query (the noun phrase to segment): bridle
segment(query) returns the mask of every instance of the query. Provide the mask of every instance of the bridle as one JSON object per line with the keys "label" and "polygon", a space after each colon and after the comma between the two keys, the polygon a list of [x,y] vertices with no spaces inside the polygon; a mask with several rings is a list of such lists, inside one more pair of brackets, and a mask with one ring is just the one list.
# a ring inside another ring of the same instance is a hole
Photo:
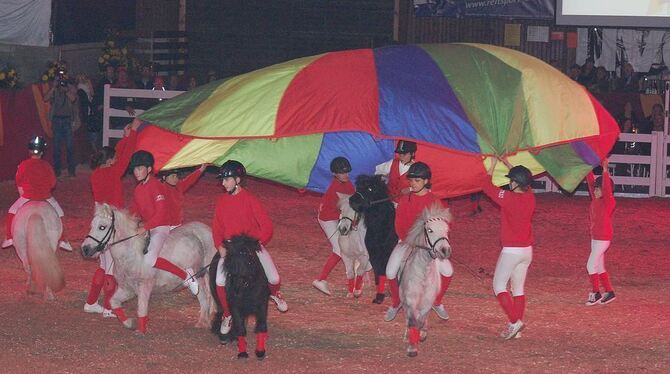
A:
{"label": "bridle", "polygon": [[109,243],[112,238],[114,237],[116,232],[115,227],[115,215],[112,211],[112,220],[111,224],[107,229],[102,239],[98,239],[90,235],[87,235],[86,238],[90,238],[98,244],[95,248],[95,252],[102,252],[107,248],[126,241],[140,234],[133,235],[120,240]]}
{"label": "bridle", "polygon": [[349,221],[351,224],[350,229],[345,232],[346,233],[342,233],[339,235],[346,236],[352,231],[357,231],[358,229],[358,224],[360,220],[360,217],[358,212],[354,212],[354,217],[353,219],[346,216],[343,216],[338,219],[338,228],[342,221]]}
{"label": "bridle", "polygon": [[420,245],[416,245],[416,247],[427,250],[432,259],[437,259],[437,251],[436,247],[439,242],[445,240],[450,247],[450,242],[448,237],[446,236],[439,237],[438,239],[433,242],[431,242],[427,227],[428,223],[433,222],[438,220],[445,221],[441,218],[431,218],[424,223],[423,232],[424,230],[424,238],[427,244],[427,246]]}

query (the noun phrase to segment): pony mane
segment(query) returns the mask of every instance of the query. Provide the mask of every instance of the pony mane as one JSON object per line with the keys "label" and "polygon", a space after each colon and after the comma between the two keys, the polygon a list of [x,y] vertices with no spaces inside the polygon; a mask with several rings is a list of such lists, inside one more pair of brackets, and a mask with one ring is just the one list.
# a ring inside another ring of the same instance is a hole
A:
{"label": "pony mane", "polygon": [[431,206],[424,209],[412,226],[407,236],[407,242],[416,245],[420,244],[422,242],[424,233],[424,224],[430,220],[439,219],[449,223],[452,221],[452,216],[448,208],[444,208],[439,202],[434,202]]}
{"label": "pony mane", "polygon": [[[356,180],[356,192],[363,195],[367,198],[373,200],[383,199],[388,197],[388,188],[385,182],[383,181],[382,176],[378,175],[368,176],[370,175],[359,175]],[[369,191],[370,188],[373,191]]]}
{"label": "pony mane", "polygon": [[337,207],[340,211],[342,211],[344,207],[350,206],[349,199],[352,195],[340,193],[337,193],[338,198]]}
{"label": "pony mane", "polygon": [[139,224],[140,219],[125,209],[119,209],[105,203],[101,204],[96,204],[95,212],[95,216],[100,216],[111,220],[114,215],[115,220],[115,224],[121,229],[117,231],[128,232],[133,232],[137,231]]}

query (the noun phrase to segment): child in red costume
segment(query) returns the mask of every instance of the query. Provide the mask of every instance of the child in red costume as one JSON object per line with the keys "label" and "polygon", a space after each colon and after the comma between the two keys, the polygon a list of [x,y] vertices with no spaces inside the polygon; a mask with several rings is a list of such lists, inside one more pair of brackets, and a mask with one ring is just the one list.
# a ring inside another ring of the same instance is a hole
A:
{"label": "child in red costume", "polygon": [[[138,234],[148,231],[150,235],[150,242],[144,258],[145,265],[169,272],[182,279],[194,295],[198,294],[198,285],[192,269],[184,270],[159,255],[171,229],[177,226],[172,225],[172,217],[169,211],[169,203],[166,196],[165,186],[152,176],[154,163],[153,154],[141,150],[134,153],[129,164],[138,183],[134,193],[132,211],[142,219],[144,227]],[[139,318],[146,318],[146,315]]]}
{"label": "child in red costume", "polygon": [[[385,316],[385,321],[391,321],[395,318],[401,307],[399,293],[399,287],[397,277],[402,261],[408,248],[403,242],[411,228],[424,209],[428,208],[435,203],[440,203],[443,207],[448,208],[448,204],[441,200],[430,191],[430,181],[432,174],[428,165],[422,162],[417,162],[411,165],[406,175],[410,185],[411,192],[407,195],[403,195],[399,200],[396,211],[395,228],[400,240],[390,256],[386,269],[386,276],[389,281],[391,290],[392,304],[388,309]],[[441,286],[432,308],[441,319],[445,320],[449,318],[448,314],[442,303],[442,299],[448,288],[453,274],[453,267],[448,259],[441,259],[438,263],[438,268],[441,278]]]}
{"label": "child in red costume", "polygon": [[353,195],[355,191],[354,185],[350,182],[348,173],[351,171],[351,165],[347,159],[343,157],[336,157],[331,161],[330,170],[333,175],[333,179],[325,194],[323,196],[319,207],[318,222],[325,234],[331,244],[332,252],[326,262],[318,279],[313,281],[312,285],[320,291],[331,296],[331,292],[326,281],[328,275],[341,259],[341,255],[337,231],[337,227],[340,216],[340,212],[337,206],[338,202],[338,193],[349,195]]}
{"label": "child in red costume", "polygon": [[[13,241],[11,231],[13,220],[19,209],[26,203],[31,200],[45,200],[54,208],[61,219],[64,215],[64,212],[51,193],[56,184],[56,177],[50,164],[41,158],[47,145],[46,141],[42,136],[37,136],[32,138],[28,146],[30,157],[19,164],[15,179],[18,192],[20,196],[8,210],[6,221],[6,237],[1,246],[4,249],[13,245]],[[61,238],[59,242],[59,247],[66,251],[71,252],[72,248],[70,244]]]}
{"label": "child in red costume", "polygon": [[[224,318],[221,325],[220,332],[225,335],[230,331],[232,320],[225,290],[226,276],[224,269],[224,262],[226,253],[225,242],[235,236],[243,234],[258,240],[261,245],[261,252],[256,252],[268,280],[272,300],[280,312],[285,312],[289,309],[280,291],[280,278],[275,265],[265,246],[272,237],[273,229],[272,223],[267,213],[256,197],[240,185],[242,178],[246,176],[246,170],[240,162],[233,160],[228,160],[221,166],[219,177],[226,192],[220,196],[217,202],[212,227],[213,240],[221,256],[218,263],[216,281],[216,291],[223,308]],[[265,335],[256,338],[261,339],[264,345]]]}
{"label": "child in red costume", "polygon": [[[608,273],[605,268],[605,254],[609,247],[612,239],[613,233],[612,217],[615,209],[616,203],[613,194],[613,183],[608,172],[608,160],[604,159],[602,163],[602,176],[595,178],[592,171],[587,177],[587,182],[591,198],[590,211],[591,252],[586,266],[592,286],[592,290],[589,294],[586,305],[591,306],[597,304],[608,304],[616,298],[613,288],[610,282]],[[606,291],[602,296],[600,293],[600,281]]]}
{"label": "child in red costume", "polygon": [[[483,187],[484,193],[495,203],[500,206],[501,213],[501,228],[500,241],[503,248],[498,259],[493,278],[493,287],[495,295],[508,318],[509,322],[501,335],[506,340],[513,338],[524,328],[523,316],[525,309],[525,301],[524,285],[529,265],[532,261],[533,243],[533,237],[531,223],[535,208],[535,196],[530,186],[532,182],[532,174],[525,166],[515,166],[505,163],[510,169],[506,177],[510,178],[509,190],[500,189],[487,180]],[[494,159],[487,173],[493,175],[497,159]],[[512,298],[507,289],[508,282],[511,283]]]}
{"label": "child in red costume", "polygon": [[[124,129],[124,137],[117,143],[115,148],[104,147],[94,154],[91,160],[92,173],[90,179],[94,202],[98,204],[106,203],[120,209],[124,209],[124,203],[122,179],[135,148],[137,137],[136,129],[140,122],[135,122]],[[114,275],[113,260],[109,250],[105,249],[100,255],[99,267],[94,274],[84,308],[86,313],[102,313],[105,318],[116,318],[111,309],[110,300],[114,293],[117,285]],[[99,295],[104,288],[103,307],[97,303]]]}
{"label": "child in red costume", "polygon": [[397,203],[401,196],[409,193],[409,182],[405,175],[414,162],[415,154],[417,150],[417,146],[415,142],[400,140],[397,144],[395,151],[398,157],[376,166],[375,174],[385,176],[387,181],[389,196]]}
{"label": "child in red costume", "polygon": [[183,211],[184,193],[196,183],[202,175],[208,165],[203,164],[196,170],[183,179],[179,179],[178,171],[175,169],[162,171],[158,173],[165,187],[166,194],[170,207],[171,221],[171,225],[176,226],[183,224]]}

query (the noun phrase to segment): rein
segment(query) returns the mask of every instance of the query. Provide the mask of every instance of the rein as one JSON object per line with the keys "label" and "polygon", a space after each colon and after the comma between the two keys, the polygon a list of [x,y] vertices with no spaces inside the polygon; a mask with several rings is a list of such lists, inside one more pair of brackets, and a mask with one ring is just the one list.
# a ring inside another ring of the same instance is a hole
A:
{"label": "rein", "polygon": [[[346,216],[339,218],[338,223],[338,227],[341,221],[350,221],[351,223],[351,229],[346,232],[348,233],[344,234],[341,235],[345,236],[347,235],[352,231],[357,231],[358,229],[358,224],[360,220],[359,213],[355,211],[354,217],[353,219]],[[337,230],[328,238],[330,239],[339,230]]]}
{"label": "rein", "polygon": [[444,236],[440,237],[435,242],[431,242],[428,231],[427,232],[426,224],[432,220],[439,220],[442,218],[434,218],[429,220],[424,223],[424,229],[423,227],[424,234],[424,238],[428,246],[418,245],[414,245],[417,247],[428,251],[432,259],[437,259],[437,252],[436,247],[439,242],[443,240],[447,242],[448,245],[450,245],[450,241],[449,241],[448,237]]}
{"label": "rein", "polygon": [[[369,207],[370,206],[385,202],[390,201],[397,197],[402,195],[402,193],[396,193],[398,194],[391,195],[385,198],[371,201],[368,202]],[[354,193],[358,195],[365,201],[369,200],[360,192],[357,191]]]}

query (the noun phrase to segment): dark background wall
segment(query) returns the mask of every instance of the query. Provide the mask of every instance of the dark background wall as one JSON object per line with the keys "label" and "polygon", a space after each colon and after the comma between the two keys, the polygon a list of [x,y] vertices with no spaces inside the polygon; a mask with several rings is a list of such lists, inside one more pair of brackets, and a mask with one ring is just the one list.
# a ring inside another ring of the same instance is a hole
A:
{"label": "dark background wall", "polygon": [[209,69],[215,69],[219,77],[231,76],[292,59],[337,50],[377,47],[391,43],[393,32],[393,1],[389,0],[200,0],[187,2],[186,26],[189,43],[189,70],[202,77]]}

